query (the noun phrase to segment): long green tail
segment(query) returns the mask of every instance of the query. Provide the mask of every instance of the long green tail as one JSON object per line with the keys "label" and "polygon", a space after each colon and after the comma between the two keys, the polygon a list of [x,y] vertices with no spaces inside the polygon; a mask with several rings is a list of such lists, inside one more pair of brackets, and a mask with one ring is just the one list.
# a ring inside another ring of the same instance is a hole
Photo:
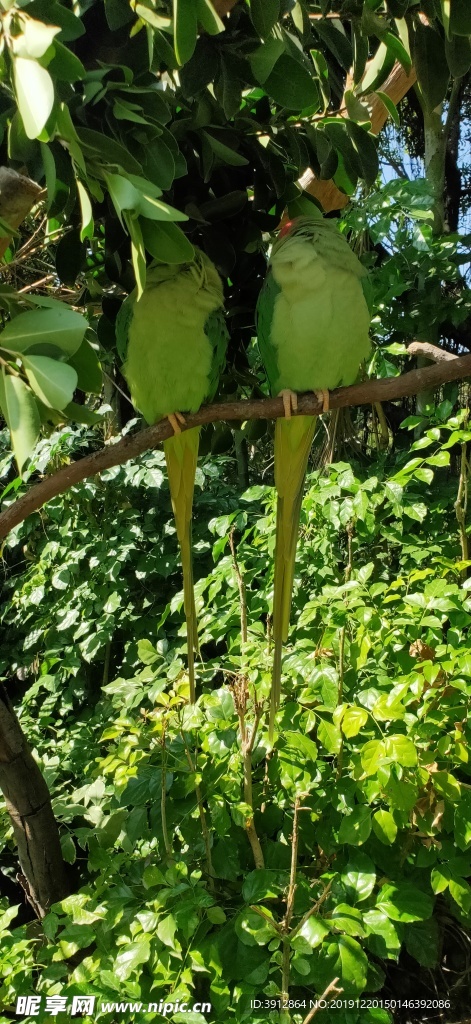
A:
{"label": "long green tail", "polygon": [[277,511],[274,579],[273,628],[274,651],[269,728],[269,738],[272,743],[275,715],[279,704],[281,688],[282,647],[288,636],[297,542],[305,473],[316,424],[316,417],[296,416],[289,419],[277,418],[275,430],[275,484],[278,496]]}
{"label": "long green tail", "polygon": [[187,630],[187,656],[191,703],[195,703],[195,675],[194,652],[198,652],[198,635],[193,583],[191,532],[192,508],[199,442],[200,428],[194,428],[175,435],[165,441],[164,446],[172,505],[175,519],[177,535],[180,547],[183,576],[184,608]]}

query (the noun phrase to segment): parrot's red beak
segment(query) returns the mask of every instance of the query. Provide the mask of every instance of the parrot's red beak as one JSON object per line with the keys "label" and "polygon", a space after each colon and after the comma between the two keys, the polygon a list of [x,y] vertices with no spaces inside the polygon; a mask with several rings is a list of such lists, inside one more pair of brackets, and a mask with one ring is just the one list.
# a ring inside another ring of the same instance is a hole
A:
{"label": "parrot's red beak", "polygon": [[291,220],[287,220],[282,226],[279,231],[279,236],[277,237],[281,238],[288,234],[291,229],[293,225],[293,221]]}

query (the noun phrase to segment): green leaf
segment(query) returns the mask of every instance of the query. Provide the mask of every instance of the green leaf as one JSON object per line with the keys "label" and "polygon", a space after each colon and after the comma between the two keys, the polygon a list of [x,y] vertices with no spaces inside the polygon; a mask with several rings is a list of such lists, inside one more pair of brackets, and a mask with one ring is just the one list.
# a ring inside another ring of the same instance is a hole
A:
{"label": "green leaf", "polygon": [[33,356],[23,356],[23,362],[28,379],[32,388],[44,404],[51,408],[61,410],[71,401],[77,384],[77,374],[73,368],[66,363],[60,362],[45,356],[35,355]]}
{"label": "green leaf", "polygon": [[381,42],[374,57],[369,61],[363,78],[361,82],[361,89],[362,93],[375,92],[382,86],[388,77],[395,63],[395,58],[391,49],[383,42]]}
{"label": "green leaf", "polygon": [[73,83],[84,78],[87,73],[80,59],[57,39],[54,43],[54,56],[48,65],[48,69],[51,74],[53,79]]}
{"label": "green leaf", "polygon": [[141,936],[136,936],[135,940],[120,947],[120,951],[114,962],[114,972],[119,981],[124,981],[128,979],[133,972],[139,965],[148,961],[150,956],[150,947],[149,940]]}
{"label": "green leaf", "polygon": [[127,149],[115,140],[104,134],[93,129],[77,127],[76,132],[78,138],[82,145],[99,156],[100,165],[107,165],[120,168],[126,173],[138,175],[142,173],[142,168],[140,163],[131,155]]}
{"label": "green leaf", "polygon": [[312,915],[303,923],[301,928],[297,934],[301,936],[313,949],[319,946],[329,931],[328,924],[322,918]]}
{"label": "green leaf", "polygon": [[384,885],[378,896],[376,907],[392,920],[402,922],[410,922],[429,919],[433,911],[433,898],[423,892],[411,883],[404,882],[397,885]]}
{"label": "green leaf", "polygon": [[250,0],[250,14],[252,22],[256,31],[261,38],[266,39],[269,35],[272,29],[279,19],[280,15],[280,0]]}
{"label": "green leaf", "polygon": [[471,66],[471,37],[454,35],[450,40],[445,39],[445,52],[448,65],[451,75],[455,78],[460,78],[467,74]]}
{"label": "green leaf", "polygon": [[280,873],[269,869],[260,869],[250,872],[245,878],[242,889],[243,900],[247,903],[251,903],[268,898],[277,898],[284,885],[280,882]]}
{"label": "green leaf", "polygon": [[353,812],[342,819],[339,831],[339,843],[347,843],[354,846],[360,846],[367,840],[370,834],[372,826],[371,817],[371,811],[368,806],[360,805],[355,808]]}
{"label": "green leaf", "polygon": [[350,120],[346,120],[346,129],[358,157],[361,168],[361,176],[368,185],[374,184],[377,176],[379,167],[377,146],[371,134],[359,125]]}
{"label": "green leaf", "polygon": [[373,816],[372,822],[373,830],[378,839],[385,845],[391,845],[395,840],[397,833],[397,826],[391,813],[383,809],[379,809]]}
{"label": "green leaf", "polygon": [[399,114],[397,108],[395,104],[389,96],[389,95],[381,91],[377,90],[375,94],[379,97],[396,125],[400,125],[400,119]]}
{"label": "green leaf", "polygon": [[145,248],[155,258],[162,262],[173,264],[178,264],[192,261],[194,257],[194,249],[189,240],[177,224],[151,221],[143,217],[140,221]]}
{"label": "green leaf", "polygon": [[211,0],[197,0],[197,20],[210,35],[216,35],[224,31],[225,27],[223,22],[217,13]]}
{"label": "green leaf", "polygon": [[73,229],[66,233],[57,246],[55,257],[56,269],[60,281],[67,286],[73,288],[79,274],[84,267],[86,256],[85,246],[81,240],[80,231],[77,229]]}
{"label": "green leaf", "polygon": [[341,874],[341,880],[348,890],[352,891],[356,897],[356,901],[360,902],[368,897],[373,890],[376,882],[376,871],[372,860],[366,854],[360,851],[350,853],[349,860]]}
{"label": "green leaf", "polygon": [[433,110],[445,99],[449,78],[449,73],[446,58],[444,41],[435,29],[417,19],[414,24],[413,32],[411,40],[411,50],[419,88],[425,104],[429,110]]}
{"label": "green leaf", "polygon": [[321,719],[320,718],[317,729],[317,737],[320,743],[331,753],[336,754],[339,752],[341,745],[341,736],[340,729],[331,722]]}
{"label": "green leaf", "polygon": [[339,978],[340,985],[343,990],[343,997],[362,993],[366,989],[368,962],[366,955],[357,940],[347,935],[340,935],[333,941],[324,943],[322,950],[315,955],[319,958],[316,967],[316,973],[319,977],[318,983],[320,992],[335,977]]}
{"label": "green leaf", "polygon": [[82,217],[82,227],[80,233],[80,239],[83,240],[86,238],[93,237],[94,225],[93,213],[90,198],[84,186],[81,181],[77,180],[76,184],[79,197]]}
{"label": "green leaf", "polygon": [[264,87],[266,92],[280,105],[289,109],[300,111],[304,108],[313,107],[316,111],[320,106],[320,95],[316,80],[305,67],[285,52],[278,59],[272,71],[265,80]]}
{"label": "green leaf", "polygon": [[284,51],[284,43],[282,39],[277,37],[272,37],[260,45],[255,51],[251,53],[249,58],[253,74],[256,79],[260,84],[264,84],[266,80],[271,73],[278,59]]}
{"label": "green leaf", "polygon": [[335,908],[332,912],[329,918],[326,919],[334,929],[344,932],[349,935],[364,937],[365,931],[362,922],[362,913],[355,907],[340,903]]}
{"label": "green leaf", "polygon": [[146,264],[145,249],[140,224],[126,210],[124,213],[124,220],[129,234],[131,238],[131,254],[133,267],[136,281],[137,299],[139,299],[143,293],[146,281]]}
{"label": "green leaf", "polygon": [[462,795],[459,804],[456,806],[454,814],[454,823],[455,839],[458,846],[462,851],[466,850],[471,843],[471,792],[464,791]]}
{"label": "green leaf", "polygon": [[207,140],[212,151],[222,162],[231,166],[246,166],[249,162],[247,158],[218,139],[209,131],[203,131],[202,134]]}
{"label": "green leaf", "polygon": [[68,364],[76,371],[77,377],[77,387],[81,390],[87,393],[100,394],[103,382],[102,369],[96,351],[88,341],[84,339],[80,347],[68,360]]}
{"label": "green leaf", "polygon": [[197,7],[194,0],[173,0],[175,54],[180,65],[185,64],[191,57],[195,49],[197,38]]}
{"label": "green leaf", "polygon": [[70,833],[66,833],[60,838],[62,856],[65,862],[71,864],[75,864],[77,853],[74,841]]}
{"label": "green leaf", "polygon": [[343,716],[341,722],[341,728],[344,734],[347,738],[351,738],[357,735],[368,720],[368,712],[366,709],[358,707],[348,707]]}
{"label": "green leaf", "polygon": [[419,922],[408,925],[405,929],[405,945],[408,952],[423,968],[434,968],[437,964],[439,953],[439,942],[440,936],[438,923],[434,918],[425,922]]}
{"label": "green leaf", "polygon": [[27,137],[31,139],[37,138],[41,133],[51,113],[54,102],[54,89],[51,77],[46,69],[33,60],[20,57],[15,57],[14,62],[14,79],[18,105]]}
{"label": "green leaf", "polygon": [[396,927],[386,914],[374,908],[367,911],[363,914],[363,921],[366,927],[367,935],[366,943],[369,949],[373,954],[382,958],[387,958],[396,959],[401,947],[401,940],[398,934]]}
{"label": "green leaf", "polygon": [[53,345],[68,355],[72,355],[81,345],[85,331],[88,326],[86,319],[79,313],[59,304],[51,308],[27,311],[10,320],[0,334],[0,347],[15,354],[26,352],[34,347],[42,345]]}
{"label": "green leaf", "polygon": [[[278,934],[276,929],[275,922],[270,923],[265,916],[261,916],[254,910],[250,908],[246,908],[237,915],[234,926],[235,933],[243,944],[249,946],[262,946],[266,945]],[[272,916],[270,911],[264,907],[264,915]]]}
{"label": "green leaf", "polygon": [[46,52],[53,43],[56,35],[60,32],[60,28],[51,24],[47,25],[42,22],[31,17],[26,16],[22,22],[22,32],[13,38],[12,43],[13,52],[16,56],[33,59],[34,60],[43,57]]}
{"label": "green leaf", "polygon": [[393,761],[399,764],[407,767],[411,767],[417,765],[417,750],[412,740],[405,736],[401,735],[394,735],[385,737],[384,744],[385,755]]}
{"label": "green leaf", "polygon": [[462,36],[471,36],[471,9],[468,0],[453,0],[450,11],[450,33]]}
{"label": "green leaf", "polygon": [[34,449],[39,436],[40,428],[40,418],[34,395],[24,382],[18,377],[6,373],[3,369],[0,378],[0,406],[10,432],[12,445],[20,475],[26,462],[30,457]]}

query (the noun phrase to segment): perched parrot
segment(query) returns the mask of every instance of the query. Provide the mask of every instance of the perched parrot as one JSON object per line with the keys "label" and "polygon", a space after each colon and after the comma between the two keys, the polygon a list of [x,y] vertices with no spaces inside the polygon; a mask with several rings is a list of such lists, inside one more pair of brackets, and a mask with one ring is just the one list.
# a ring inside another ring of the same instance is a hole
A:
{"label": "perched parrot", "polygon": [[117,319],[118,350],[125,355],[123,373],[128,383],[133,403],[150,425],[168,417],[175,434],[164,442],[164,446],[171,498],[181,555],[183,574],[184,607],[187,629],[188,668],[191,703],[195,701],[195,680],[194,651],[198,651],[197,624],[194,598],[191,543],[191,518],[200,429],[180,430],[185,421],[183,412],[195,413],[204,402],[214,397],[225,359],[228,335],[223,315],[223,286],[217,270],[205,254],[196,249],[193,262],[178,265],[160,264],[148,269],[145,289],[139,300],[133,292],[123,303]]}
{"label": "perched parrot", "polygon": [[274,653],[269,728],[269,737],[272,742],[275,717],[279,702],[281,685],[282,646],[288,635],[297,540],[305,474],[316,423],[316,416],[290,416],[297,408],[297,392],[315,391],[322,394],[324,412],[328,409],[328,390],[355,382],[360,364],[370,350],[369,329],[370,317],[361,281],[366,272],[333,221],[302,216],[284,224],[272,248],[267,275],[257,303],[257,328],[259,349],[273,395],[282,395],[286,417],[277,419],[275,430],[275,484],[277,492],[277,519],[275,553],[273,612]]}

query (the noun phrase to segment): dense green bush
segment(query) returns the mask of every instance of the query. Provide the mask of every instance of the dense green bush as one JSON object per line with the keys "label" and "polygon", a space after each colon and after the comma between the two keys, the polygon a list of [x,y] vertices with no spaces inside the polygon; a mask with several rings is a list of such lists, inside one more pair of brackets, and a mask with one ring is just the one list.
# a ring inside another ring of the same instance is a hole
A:
{"label": "dense green bush", "polygon": [[[284,661],[286,680],[276,751],[268,755],[263,702],[269,690],[270,664],[267,642],[274,535],[274,507],[272,487],[255,485],[239,497],[224,479],[225,462],[204,461],[199,472],[194,536],[201,647],[198,706],[188,707],[176,548],[161,453],[154,453],[81,485],[18,528],[5,549],[6,583],[13,595],[1,613],[9,641],[3,648],[3,673],[28,673],[21,718],[51,788],[65,856],[75,872],[77,893],[56,906],[44,921],[44,936],[29,924],[15,929],[14,911],[6,910],[2,940],[3,1000],[9,1006],[25,991],[52,994],[96,993],[100,1001],[205,1000],[213,1005],[209,1020],[267,1020],[268,1008],[250,1009],[251,998],[278,998],[292,848],[294,807],[298,802],[296,887],[290,930],[290,996],[300,1002],[292,1020],[303,1021],[312,998],[339,976],[344,997],[396,998],[389,970],[403,950],[417,972],[437,965],[471,916],[471,803],[467,711],[471,682],[471,600],[462,564],[454,508],[458,483],[448,455],[471,436],[461,418],[434,422],[418,441],[367,466],[339,463],[311,475],[304,504],[291,640]],[[319,1012],[319,1022],[386,1022],[392,1018],[383,1006]],[[82,437],[69,433],[51,439],[56,452],[75,450]],[[3,817],[1,863],[12,864],[9,822]],[[245,586],[248,631],[241,649],[240,577]],[[253,833],[263,850],[264,869],[255,870]],[[248,753],[241,725],[256,732],[251,757]],[[197,1013],[174,1015],[173,1020],[204,1021]],[[401,997],[418,998],[414,977]],[[252,797],[243,777],[251,769]],[[419,995],[433,998],[423,982]],[[443,987],[434,998],[451,998]]]}

